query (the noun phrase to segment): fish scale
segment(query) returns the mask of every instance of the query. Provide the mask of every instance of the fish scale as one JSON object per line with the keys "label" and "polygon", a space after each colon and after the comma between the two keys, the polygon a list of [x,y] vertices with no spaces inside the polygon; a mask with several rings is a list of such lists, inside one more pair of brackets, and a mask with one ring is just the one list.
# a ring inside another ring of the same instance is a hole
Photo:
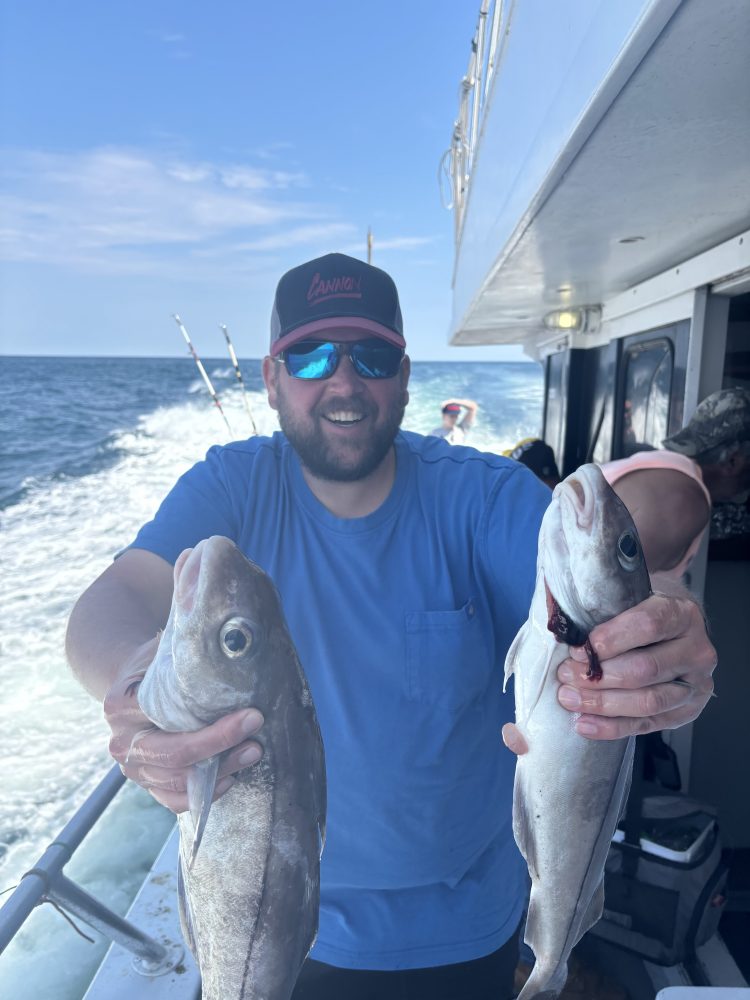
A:
{"label": "fish scale", "polygon": [[317,932],[319,904],[319,863],[325,836],[326,783],[323,747],[311,694],[286,627],[278,595],[270,579],[226,538],[215,536],[182,553],[176,562],[174,597],[167,626],[137,695],[142,710],[157,726],[168,731],[193,731],[238,708],[256,707],[264,714],[264,725],[255,738],[264,748],[260,762],[237,773],[230,789],[212,804],[216,769],[199,764],[188,786],[191,810],[180,815],[179,903],[183,934],[200,967],[203,1000],[288,1000]]}
{"label": "fish scale", "polygon": [[[534,952],[536,963],[517,1000],[554,1000],[565,985],[569,952],[601,915],[603,906],[603,873],[608,850],[629,791],[635,738],[606,741],[589,740],[575,732],[576,716],[559,705],[557,671],[570,649],[549,630],[562,620],[571,622],[579,638],[601,623],[648,598],[652,589],[632,517],[594,464],[581,467],[556,488],[540,529],[537,579],[529,617],[514,640],[506,659],[505,678],[514,675],[516,725],[529,749],[517,759],[514,788],[513,821],[514,837],[527,863],[532,884],[524,939]],[[599,666],[592,664],[592,677]]]}

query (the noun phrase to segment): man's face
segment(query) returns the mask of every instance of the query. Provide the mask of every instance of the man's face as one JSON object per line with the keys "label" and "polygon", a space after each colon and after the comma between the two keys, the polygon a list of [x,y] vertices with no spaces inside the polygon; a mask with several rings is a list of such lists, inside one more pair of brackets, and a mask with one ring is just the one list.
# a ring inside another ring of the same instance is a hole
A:
{"label": "man's face", "polygon": [[[405,357],[398,375],[388,379],[365,379],[356,374],[349,358],[344,356],[332,376],[322,380],[295,379],[288,374],[284,365],[269,358],[264,359],[263,370],[270,406],[277,411],[281,428],[299,456],[302,463],[314,476],[325,480],[347,482],[362,479],[378,467],[390,449],[403,417],[408,398],[409,358]],[[337,330],[330,339],[338,343],[348,343],[363,339],[362,333]]]}

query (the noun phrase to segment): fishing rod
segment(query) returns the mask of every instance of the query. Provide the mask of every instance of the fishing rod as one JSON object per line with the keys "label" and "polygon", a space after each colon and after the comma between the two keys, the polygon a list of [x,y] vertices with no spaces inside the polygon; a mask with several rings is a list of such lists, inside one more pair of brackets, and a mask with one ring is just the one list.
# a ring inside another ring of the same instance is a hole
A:
{"label": "fishing rod", "polygon": [[241,387],[243,400],[250,420],[253,434],[257,435],[258,433],[251,410],[243,378],[234,348],[228,333],[226,325],[220,323],[220,327],[224,335],[234,368],[236,376]]}
{"label": "fishing rod", "polygon": [[172,314],[186,342],[201,375],[214,403],[220,412],[231,436],[234,436],[226,416],[223,410],[217,394],[208,376],[202,363],[195,350],[188,334],[180,318],[177,314]]}

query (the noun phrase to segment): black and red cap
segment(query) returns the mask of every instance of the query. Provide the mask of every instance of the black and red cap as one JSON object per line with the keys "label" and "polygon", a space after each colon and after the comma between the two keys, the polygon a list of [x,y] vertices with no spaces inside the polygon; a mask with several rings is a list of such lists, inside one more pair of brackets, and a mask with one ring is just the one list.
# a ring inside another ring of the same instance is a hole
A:
{"label": "black and red cap", "polygon": [[379,337],[401,348],[405,348],[402,319],[397,290],[392,278],[384,271],[360,260],[340,253],[332,253],[299,265],[284,274],[277,285],[271,320],[270,355],[275,356],[297,341],[316,338],[337,330],[357,330],[368,336]]}
{"label": "black and red cap", "polygon": [[454,403],[447,403],[442,409],[442,414],[459,414],[461,411],[461,405]]}

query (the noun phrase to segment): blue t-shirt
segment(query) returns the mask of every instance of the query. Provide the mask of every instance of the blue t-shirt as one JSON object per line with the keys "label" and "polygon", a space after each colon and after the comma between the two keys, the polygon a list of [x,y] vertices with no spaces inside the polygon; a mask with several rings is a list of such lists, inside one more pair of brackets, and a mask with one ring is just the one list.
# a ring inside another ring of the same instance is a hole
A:
{"label": "blue t-shirt", "polygon": [[379,508],[363,518],[342,519],[329,512],[307,488],[297,455],[281,433],[215,448],[181,478],[133,543],[173,562],[182,550],[213,534],[227,535],[274,579],[315,703],[325,747],[328,787],[327,839],[322,861],[320,929],[311,957],[341,967],[377,969],[413,968],[465,961],[490,953],[509,939],[520,919],[526,895],[526,868],[512,837],[511,810],[515,758],[502,744],[500,728],[515,715],[512,694],[502,694],[503,665],[508,646],[527,616],[533,590],[538,530],[551,493],[523,466],[506,458],[402,431],[396,438],[396,475],[391,493]]}

